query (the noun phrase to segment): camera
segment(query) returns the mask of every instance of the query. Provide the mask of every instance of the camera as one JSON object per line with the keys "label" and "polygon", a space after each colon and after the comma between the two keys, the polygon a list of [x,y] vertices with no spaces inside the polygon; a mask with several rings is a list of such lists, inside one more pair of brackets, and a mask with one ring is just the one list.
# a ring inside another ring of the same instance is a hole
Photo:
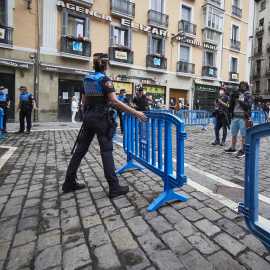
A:
{"label": "camera", "polygon": [[238,99],[239,97],[239,91],[237,89],[233,89],[231,93],[231,99]]}

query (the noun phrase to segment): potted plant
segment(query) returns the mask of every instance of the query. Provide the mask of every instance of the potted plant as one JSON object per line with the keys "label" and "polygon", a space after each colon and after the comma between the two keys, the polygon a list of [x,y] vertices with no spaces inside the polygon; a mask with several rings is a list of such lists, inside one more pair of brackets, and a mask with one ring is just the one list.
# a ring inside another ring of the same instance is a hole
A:
{"label": "potted plant", "polygon": [[154,53],[150,53],[151,56],[161,58],[165,58],[165,55],[161,54]]}
{"label": "potted plant", "polygon": [[80,36],[75,36],[70,34],[66,34],[65,36],[64,34],[64,37],[74,41],[84,42],[91,43],[91,40],[84,37],[82,37],[79,35]]}
{"label": "potted plant", "polygon": [[131,50],[131,48],[127,46],[116,44],[115,44],[111,47],[120,51],[130,52]]}

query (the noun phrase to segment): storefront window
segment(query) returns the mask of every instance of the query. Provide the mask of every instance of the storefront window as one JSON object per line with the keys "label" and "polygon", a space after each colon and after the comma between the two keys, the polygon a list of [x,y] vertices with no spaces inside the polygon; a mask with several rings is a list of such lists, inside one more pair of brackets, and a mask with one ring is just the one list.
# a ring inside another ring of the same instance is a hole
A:
{"label": "storefront window", "polygon": [[1,22],[5,24],[5,0],[0,0],[0,22],[3,21]]}

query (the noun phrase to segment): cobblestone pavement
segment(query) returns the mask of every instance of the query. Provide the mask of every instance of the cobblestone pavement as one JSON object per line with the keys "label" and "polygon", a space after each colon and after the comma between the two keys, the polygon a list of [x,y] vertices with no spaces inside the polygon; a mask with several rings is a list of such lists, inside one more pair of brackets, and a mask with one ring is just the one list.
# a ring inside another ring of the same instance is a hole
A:
{"label": "cobblestone pavement", "polygon": [[[270,269],[270,256],[262,244],[248,232],[242,217],[228,206],[209,196],[188,183],[177,191],[189,198],[186,202],[169,202],[153,212],[147,212],[146,208],[163,190],[162,179],[149,171],[130,170],[118,176],[122,185],[129,185],[131,191],[126,195],[110,200],[108,196],[108,185],[104,177],[98,143],[95,139],[81,164],[78,174],[79,181],[86,183],[86,188],[74,193],[63,194],[61,190],[74,141],[77,135],[80,124],[61,123],[35,124],[30,135],[18,135],[10,132],[7,140],[0,139],[1,145],[11,147],[0,161],[0,269],[90,269],[169,270],[188,269],[192,270],[217,269],[250,269],[263,270]],[[189,137],[185,142],[185,174],[193,181],[210,190],[214,190],[220,178],[232,184],[243,186],[244,173],[243,166],[245,161],[222,153],[222,147],[210,145],[214,138],[213,126],[206,132],[201,131],[200,127],[185,127]],[[269,140],[265,138],[261,145],[262,157],[260,165],[261,194],[269,198],[268,172],[267,168],[268,162]],[[121,146],[115,142],[114,147],[115,164],[117,169],[126,162],[125,155]],[[233,201],[243,201],[240,197],[226,196]],[[17,124],[9,124],[9,130],[16,130]],[[229,134],[226,147],[230,146],[231,138]],[[268,217],[261,208],[261,215]],[[9,158],[4,164],[3,158]],[[51,128],[64,130],[47,130]]]}

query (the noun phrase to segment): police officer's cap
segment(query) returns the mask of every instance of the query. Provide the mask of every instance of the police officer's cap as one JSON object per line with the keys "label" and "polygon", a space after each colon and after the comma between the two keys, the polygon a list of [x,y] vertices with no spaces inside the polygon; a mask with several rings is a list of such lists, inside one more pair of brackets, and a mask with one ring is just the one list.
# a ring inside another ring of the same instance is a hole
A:
{"label": "police officer's cap", "polygon": [[20,86],[19,90],[26,90],[27,92],[27,87],[23,86]]}
{"label": "police officer's cap", "polygon": [[92,56],[97,57],[99,57],[101,60],[108,61],[108,54],[102,53],[96,53]]}
{"label": "police officer's cap", "polygon": [[0,90],[4,90],[4,86],[2,85],[0,85]]}
{"label": "police officer's cap", "polygon": [[126,90],[124,89],[120,89],[120,92],[122,92],[126,93]]}

